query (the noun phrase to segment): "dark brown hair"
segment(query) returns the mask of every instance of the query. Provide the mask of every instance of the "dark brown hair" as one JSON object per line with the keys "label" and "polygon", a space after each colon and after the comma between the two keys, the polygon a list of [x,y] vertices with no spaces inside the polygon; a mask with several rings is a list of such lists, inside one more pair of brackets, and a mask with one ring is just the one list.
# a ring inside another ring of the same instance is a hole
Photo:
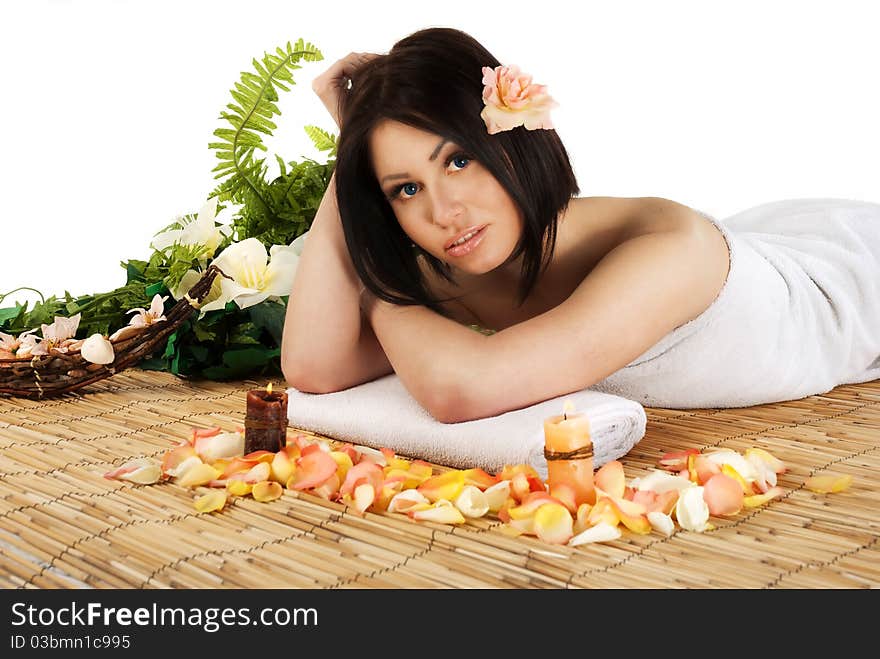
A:
{"label": "dark brown hair", "polygon": [[[342,95],[341,127],[335,169],[338,205],[347,246],[355,269],[365,286],[379,298],[397,305],[422,305],[443,313],[426,288],[417,260],[419,253],[399,224],[377,180],[370,158],[369,141],[372,130],[385,118],[433,133],[456,143],[489,170],[510,196],[524,217],[524,231],[509,261],[524,254],[518,293],[522,305],[554,253],[558,216],[579,191],[568,155],[555,130],[516,128],[490,136],[480,115],[484,105],[482,98],[482,66],[493,68],[502,64],[472,37],[461,31],[448,28],[429,28],[411,34],[395,44],[389,54],[369,60],[356,72],[349,95]],[[451,266],[423,251],[432,271],[454,284]]]}

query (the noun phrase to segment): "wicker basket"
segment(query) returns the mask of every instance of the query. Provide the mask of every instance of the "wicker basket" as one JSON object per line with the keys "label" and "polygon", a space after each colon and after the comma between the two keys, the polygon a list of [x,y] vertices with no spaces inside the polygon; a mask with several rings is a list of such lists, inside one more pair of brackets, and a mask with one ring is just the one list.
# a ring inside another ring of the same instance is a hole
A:
{"label": "wicker basket", "polygon": [[86,385],[111,376],[151,356],[165,341],[201,304],[211,289],[215,277],[222,273],[214,266],[210,266],[185,297],[180,300],[165,314],[166,320],[146,326],[132,336],[122,337],[112,341],[115,357],[110,364],[97,364],[84,360],[78,348],[64,353],[53,351],[46,355],[7,359],[0,359],[0,396],[15,396],[38,399],[56,396],[74,391]]}

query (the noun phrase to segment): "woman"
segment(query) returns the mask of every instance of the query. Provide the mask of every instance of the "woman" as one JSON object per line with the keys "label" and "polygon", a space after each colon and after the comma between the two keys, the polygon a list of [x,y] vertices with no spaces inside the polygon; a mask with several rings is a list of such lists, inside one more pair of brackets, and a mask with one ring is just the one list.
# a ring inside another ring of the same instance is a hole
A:
{"label": "woman", "polygon": [[[716,316],[723,290],[729,306],[745,295],[726,286],[733,267],[732,233],[718,222],[682,204],[660,198],[574,197],[579,191],[566,151],[544,111],[553,104],[543,87],[529,86],[521,112],[496,102],[512,73],[474,39],[458,30],[431,27],[400,40],[387,55],[352,53],[314,80],[313,87],[341,129],[335,173],[310,230],[288,305],[282,350],[285,378],[300,391],[319,393],[341,390],[396,371],[411,395],[436,419],[449,423],[491,416],[591,386],[655,405],[685,407],[748,404],[808,395],[785,380],[774,389],[711,374],[733,356],[729,350],[752,350],[741,342],[714,346],[715,358],[702,356],[700,343],[713,337],[696,330]],[[880,342],[869,338],[863,342],[831,386],[863,374],[880,352]],[[773,369],[762,363],[751,375],[775,382]],[[880,227],[880,206],[858,201],[874,215],[873,227]],[[755,308],[743,325],[748,331],[762,312]],[[880,330],[880,309],[864,321]],[[744,384],[752,393],[737,398]],[[515,127],[498,124],[512,118]]]}

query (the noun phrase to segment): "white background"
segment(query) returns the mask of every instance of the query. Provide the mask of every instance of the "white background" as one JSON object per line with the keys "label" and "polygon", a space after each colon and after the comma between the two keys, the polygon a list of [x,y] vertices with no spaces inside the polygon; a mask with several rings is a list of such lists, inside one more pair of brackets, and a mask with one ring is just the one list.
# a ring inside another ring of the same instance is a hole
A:
{"label": "white background", "polygon": [[[349,51],[387,52],[396,40],[426,26],[449,26],[471,33],[504,63],[518,64],[561,103],[553,118],[572,158],[583,196],[662,196],[722,217],[764,202],[794,197],[845,197],[880,202],[880,42],[876,12],[869,1],[603,1],[541,0],[537,2],[418,1],[322,2],[318,0],[150,1],[24,0],[4,3],[0,28],[0,121],[3,148],[0,164],[0,294],[18,286],[33,286],[47,294],[104,292],[125,283],[120,260],[148,257],[150,237],[179,214],[197,211],[217,182],[213,179],[214,153],[207,148],[233,86],[254,58],[301,37],[319,47],[326,59],[298,70],[297,87],[281,97],[277,131],[266,145],[287,160],[317,155],[300,127],[315,123],[335,133],[335,127],[309,86],[313,78]],[[36,298],[21,292],[7,298],[0,306]]]}

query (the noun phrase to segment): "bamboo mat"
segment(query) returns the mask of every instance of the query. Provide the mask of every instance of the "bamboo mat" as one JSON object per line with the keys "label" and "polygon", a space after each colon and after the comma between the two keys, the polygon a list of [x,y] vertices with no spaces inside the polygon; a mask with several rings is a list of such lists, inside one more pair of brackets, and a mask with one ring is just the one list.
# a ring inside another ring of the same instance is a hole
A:
{"label": "bamboo mat", "polygon": [[[180,380],[168,374],[130,369],[73,395],[41,402],[0,397],[0,588],[859,588],[880,586],[880,477],[880,382],[840,387],[825,395],[743,409],[678,411],[648,408],[648,434],[622,461],[628,478],[646,473],[664,451],[721,447],[742,451],[751,446],[763,447],[784,461],[790,469],[779,478],[787,494],[769,504],[729,518],[711,518],[717,528],[703,534],[678,530],[670,537],[625,533],[618,541],[572,548],[549,545],[530,537],[511,538],[501,532],[498,519],[485,518],[457,526],[411,521],[401,514],[353,514],[342,505],[291,490],[270,504],[239,497],[220,514],[197,514],[191,492],[171,483],[143,486],[103,478],[102,473],[134,457],[159,455],[190,434],[193,426],[221,426],[225,431],[243,425],[246,390],[265,386],[266,380],[226,383]],[[855,478],[849,491],[825,496],[803,488],[805,478],[819,473],[850,474]]]}

